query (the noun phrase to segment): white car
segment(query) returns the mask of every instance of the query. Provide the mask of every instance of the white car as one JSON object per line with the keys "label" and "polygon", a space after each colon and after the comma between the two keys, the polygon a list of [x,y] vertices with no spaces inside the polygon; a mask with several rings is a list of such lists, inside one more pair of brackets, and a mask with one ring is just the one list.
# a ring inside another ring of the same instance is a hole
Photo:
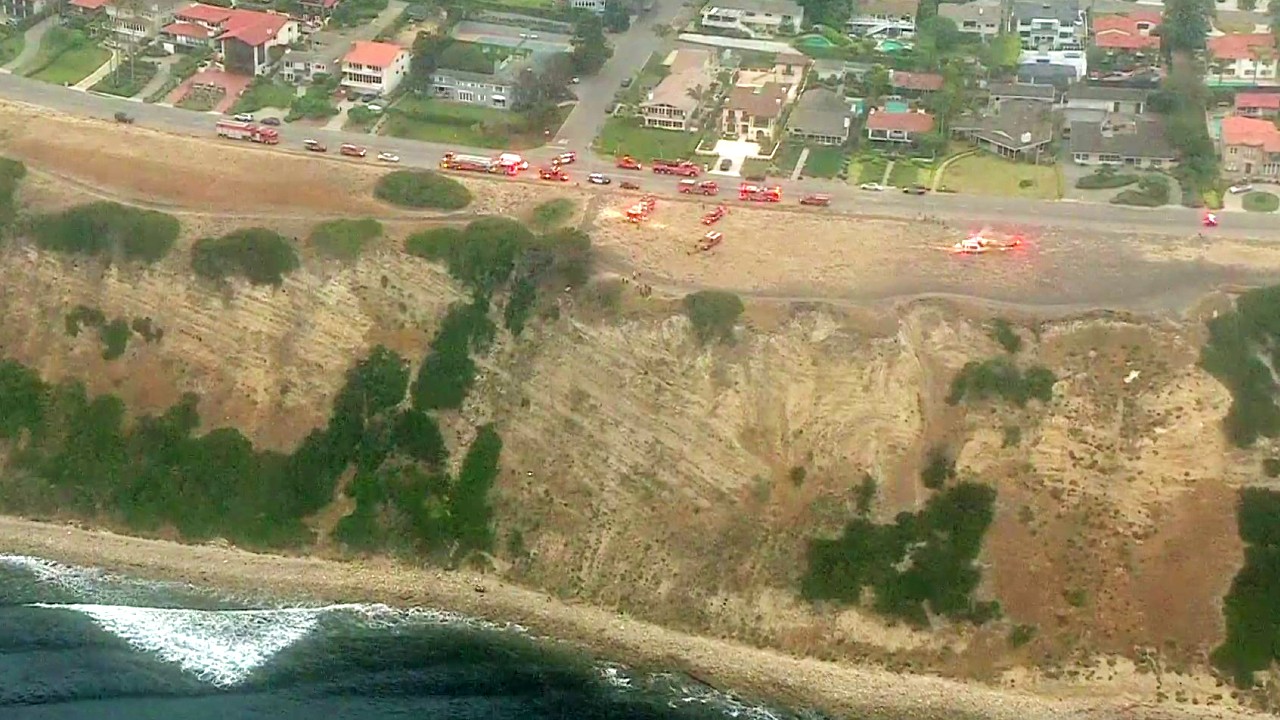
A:
{"label": "white car", "polygon": [[600,185],[607,185],[611,183],[611,179],[603,174],[601,173],[591,173],[588,177],[589,183]]}
{"label": "white car", "polygon": [[1232,194],[1241,194],[1249,192],[1254,189],[1252,185],[1248,183],[1242,183],[1229,187],[1228,192]]}
{"label": "white car", "polygon": [[883,191],[887,189],[887,187],[879,183],[863,183],[858,187],[862,190],[875,191]]}
{"label": "white car", "polygon": [[375,113],[380,113],[385,109],[381,105],[374,103],[366,105],[368,110]]}
{"label": "white car", "polygon": [[376,158],[380,161],[394,163],[398,163],[400,160],[399,156],[388,152],[380,152]]}
{"label": "white car", "polygon": [[254,115],[250,113],[240,113],[235,115],[234,116],[234,120],[238,122],[254,122]]}

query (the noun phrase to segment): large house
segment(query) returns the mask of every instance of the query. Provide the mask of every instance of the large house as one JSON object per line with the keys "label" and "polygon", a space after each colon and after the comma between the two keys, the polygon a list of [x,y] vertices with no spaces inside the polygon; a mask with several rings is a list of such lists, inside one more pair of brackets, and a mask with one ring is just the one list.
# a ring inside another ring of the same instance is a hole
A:
{"label": "large house", "polygon": [[361,92],[386,95],[395,90],[409,73],[410,53],[404,48],[396,44],[376,41],[355,41],[350,51],[342,58],[341,69],[341,86]]}
{"label": "large house", "polygon": [[923,111],[892,112],[881,108],[870,110],[865,123],[866,136],[870,141],[903,144],[916,142],[921,136],[930,133],[934,128],[934,119],[932,115]]}
{"label": "large house", "polygon": [[1280,55],[1277,51],[1274,36],[1269,33],[1249,33],[1216,36],[1208,38],[1207,47],[1210,63],[1207,71],[1211,82],[1215,80],[1222,84],[1274,85],[1277,77],[1277,59]]}
{"label": "large house", "polygon": [[63,6],[63,15],[80,18],[86,22],[105,15],[106,10],[109,0],[67,0]]}
{"label": "large house", "polygon": [[705,28],[736,31],[743,33],[752,38],[765,38],[799,33],[803,26],[803,7],[790,0],[729,0],[725,3],[712,2],[703,7],[701,14],[701,25]]}
{"label": "large house", "polygon": [[989,101],[993,106],[1008,100],[1029,100],[1047,103],[1054,103],[1057,99],[1057,92],[1053,85],[1022,83],[1017,82],[1009,83],[996,83],[988,84]]}
{"label": "large house", "polygon": [[849,103],[840,95],[827,89],[815,88],[803,93],[788,120],[787,129],[788,136],[795,139],[820,145],[834,146],[843,145],[849,138],[853,115]]}
{"label": "large house", "polygon": [[918,0],[855,0],[852,15],[845,25],[846,32],[851,36],[875,38],[908,37],[915,35]]}
{"label": "large house", "polygon": [[1007,100],[996,105],[992,111],[966,114],[956,119],[951,129],[954,134],[974,142],[980,149],[1014,160],[1029,160],[1036,163],[1045,158],[1052,160],[1052,153],[1046,152],[1055,135],[1052,105],[1038,100]]}
{"label": "large house", "polygon": [[312,50],[313,51],[290,50],[285,53],[281,61],[279,73],[281,78],[287,82],[298,84],[315,80],[316,76],[321,75],[331,76],[340,73],[341,68],[339,60],[341,56],[341,50],[331,48],[324,51]]}
{"label": "large house", "polygon": [[1222,168],[1224,173],[1231,177],[1244,178],[1265,178],[1273,181],[1280,180],[1280,131],[1272,121],[1238,116],[1230,116],[1223,119],[1219,141],[1219,150],[1223,161]]}
{"label": "large house", "polygon": [[1176,153],[1165,137],[1163,124],[1156,118],[1115,115],[1107,117],[1100,122],[1078,121],[1071,123],[1069,148],[1073,161],[1077,164],[1089,166],[1120,166],[1158,168],[1168,168],[1176,162]]}
{"label": "large house", "polygon": [[1160,46],[1160,36],[1155,32],[1162,20],[1162,14],[1157,10],[1136,10],[1130,13],[1097,15],[1092,18],[1092,42],[1094,46],[1112,53],[1149,52],[1157,51]]}
{"label": "large house", "polygon": [[725,135],[734,135],[740,138],[760,142],[767,142],[776,138],[784,111],[793,95],[793,86],[775,82],[768,82],[760,86],[735,86],[730,92],[724,104],[721,115],[722,131]]}
{"label": "large house", "polygon": [[640,112],[645,127],[650,127],[682,131],[691,129],[693,121],[704,96],[714,81],[713,56],[710,51],[697,49],[681,49],[672,52],[664,63],[669,69],[669,74],[652,90],[640,105]]}
{"label": "large house", "polygon": [[14,21],[21,21],[30,19],[39,15],[52,5],[57,6],[49,0],[0,0],[0,14]]}
{"label": "large house", "polygon": [[1014,0],[1008,25],[1009,31],[1018,35],[1023,48],[1027,50],[1048,50],[1052,51],[1082,50],[1086,32],[1085,17],[1078,0]]}
{"label": "large house", "polygon": [[1276,118],[1280,113],[1280,93],[1273,92],[1265,93],[1248,92],[1246,93],[1236,93],[1234,100],[1234,114],[1242,116],[1260,118]]}
{"label": "large house", "polygon": [[220,51],[227,72],[245,75],[263,75],[278,61],[290,44],[297,42],[301,37],[298,23],[285,14],[228,8],[200,4],[195,4],[174,13],[174,21],[162,29],[162,38],[166,48],[174,50],[208,47]]}
{"label": "large house", "polygon": [[1136,115],[1145,113],[1147,100],[1150,92],[1144,89],[1077,84],[1068,90],[1064,97],[1066,110],[1091,110],[1110,113],[1132,114]]}
{"label": "large house", "polygon": [[466,69],[438,66],[432,75],[432,91],[434,96],[444,100],[502,110],[507,110],[520,104],[521,98],[517,97],[520,85],[519,80],[524,72],[533,70],[537,60],[536,56],[511,55],[493,64],[492,70],[486,72],[475,69]]}
{"label": "large house", "polygon": [[[110,21],[111,35],[105,43],[110,46],[135,47],[143,45],[160,36],[162,28],[172,20],[175,6],[187,4],[168,0],[146,0],[142,2],[111,2],[106,5],[105,12]],[[161,45],[169,53],[176,51],[173,45],[162,38]]]}
{"label": "large house", "polygon": [[957,3],[953,2],[938,4],[938,15],[953,21],[960,33],[986,40],[994,39],[1001,31],[1003,24],[1003,3],[999,0],[976,0],[972,2]]}
{"label": "large house", "polygon": [[942,75],[934,73],[918,73],[894,70],[890,74],[890,85],[894,93],[911,97],[920,97],[941,90],[945,81]]}

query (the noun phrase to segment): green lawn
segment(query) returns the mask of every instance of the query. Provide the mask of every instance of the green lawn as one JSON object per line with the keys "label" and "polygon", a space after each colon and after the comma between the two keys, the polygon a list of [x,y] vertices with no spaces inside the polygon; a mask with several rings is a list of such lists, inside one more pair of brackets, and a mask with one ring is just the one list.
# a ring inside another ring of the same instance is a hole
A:
{"label": "green lawn", "polygon": [[155,75],[159,68],[156,63],[136,58],[131,67],[127,60],[119,63],[115,72],[109,73],[101,80],[91,87],[92,91],[124,97],[131,97],[140,92],[143,88]]}
{"label": "green lawn", "polygon": [[265,108],[289,108],[296,96],[296,89],[281,82],[255,80],[237,100],[230,110],[235,113],[252,113]]}
{"label": "green lawn", "polygon": [[17,57],[21,52],[25,45],[25,35],[22,31],[12,31],[0,41],[0,65],[7,64]]}
{"label": "green lawn", "polygon": [[894,187],[906,187],[919,182],[919,169],[913,164],[908,161],[900,161],[894,163],[889,175],[887,185]]}
{"label": "green lawn", "polygon": [[1057,199],[1060,195],[1058,187],[1058,177],[1054,167],[1012,162],[984,152],[958,160],[948,167],[940,185],[956,192],[983,195],[1020,197],[1046,199]]}
{"label": "green lawn", "polygon": [[635,118],[610,117],[593,145],[599,154],[611,157],[630,155],[644,163],[656,158],[691,158],[699,137],[686,132],[641,127]]}
{"label": "green lawn", "polygon": [[[464,146],[520,150],[540,146],[545,140],[541,128],[528,127],[519,113],[463,104],[406,96],[387,110],[388,120],[380,127],[380,134],[421,141],[456,144]],[[553,135],[570,109],[562,107],[552,126],[547,128]]]}
{"label": "green lawn", "polygon": [[885,171],[888,165],[888,161],[882,157],[874,155],[865,155],[858,160],[858,172],[850,174],[851,182],[861,183],[879,183],[883,182]]}
{"label": "green lawn", "polygon": [[104,48],[94,45],[85,45],[71,48],[58,55],[54,61],[42,70],[30,76],[35,79],[57,85],[74,85],[94,72],[110,59],[112,53]]}
{"label": "green lawn", "polygon": [[815,147],[810,149],[803,172],[805,176],[828,178],[833,178],[846,167],[848,156],[842,148]]}
{"label": "green lawn", "polygon": [[1280,208],[1280,197],[1274,194],[1267,192],[1256,191],[1246,194],[1242,200],[1243,208],[1248,211],[1257,212],[1273,212]]}

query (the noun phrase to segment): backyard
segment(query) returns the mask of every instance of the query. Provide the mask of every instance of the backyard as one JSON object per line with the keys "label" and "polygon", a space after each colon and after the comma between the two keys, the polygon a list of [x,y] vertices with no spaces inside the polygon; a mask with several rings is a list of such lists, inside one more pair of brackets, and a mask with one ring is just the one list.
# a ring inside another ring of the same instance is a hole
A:
{"label": "backyard", "polygon": [[595,141],[594,149],[601,155],[615,157],[630,155],[644,163],[656,158],[687,158],[693,155],[699,139],[697,135],[679,131],[641,127],[638,118],[610,117]]}
{"label": "backyard", "polygon": [[544,130],[554,135],[570,108],[560,108],[552,124],[546,128],[530,127],[524,116],[515,112],[409,96],[405,96],[387,111],[387,119],[379,132],[384,135],[420,141],[517,150],[540,146],[545,141]]}
{"label": "backyard", "polygon": [[957,160],[947,168],[939,187],[956,192],[980,195],[1019,197],[1043,199],[1058,199],[1060,195],[1058,172],[1055,167],[1013,162],[982,152]]}
{"label": "backyard", "polygon": [[82,32],[55,26],[46,33],[33,59],[23,70],[24,75],[45,82],[61,85],[74,85],[91,74],[109,60],[111,56],[109,51],[95,43]]}

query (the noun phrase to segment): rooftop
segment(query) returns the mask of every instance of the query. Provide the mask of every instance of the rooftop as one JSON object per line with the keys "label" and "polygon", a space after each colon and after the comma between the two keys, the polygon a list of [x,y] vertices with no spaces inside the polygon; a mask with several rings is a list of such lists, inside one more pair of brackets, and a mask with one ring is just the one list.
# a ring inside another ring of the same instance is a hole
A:
{"label": "rooftop", "polygon": [[1230,116],[1222,119],[1221,134],[1222,140],[1225,145],[1242,145],[1260,148],[1269,153],[1280,153],[1280,130],[1269,120],[1258,119],[1236,116]]}
{"label": "rooftop", "polygon": [[1080,7],[1079,0],[1014,0],[1012,14],[1020,23],[1040,19],[1056,19],[1060,25],[1073,25],[1080,17]]}
{"label": "rooftop", "polygon": [[809,134],[818,135],[847,136],[849,121],[852,115],[849,104],[834,92],[824,89],[812,89],[805,92],[800,98],[788,121],[788,128]]}
{"label": "rooftop", "polygon": [[1160,45],[1160,37],[1150,32],[1160,25],[1162,18],[1160,12],[1152,10],[1136,10],[1131,13],[1100,15],[1093,17],[1093,28],[1094,44],[1098,47],[1108,49],[1138,50],[1143,49],[1157,49]]}
{"label": "rooftop", "polygon": [[916,73],[900,71],[891,71],[891,84],[894,88],[898,88],[921,91],[937,91],[943,87],[944,79],[941,75],[930,73]]}
{"label": "rooftop", "polygon": [[1101,121],[1079,121],[1071,123],[1070,148],[1071,153],[1110,154],[1126,157],[1172,159],[1177,156],[1165,137],[1163,124],[1156,119],[1117,115],[1105,118]]}
{"label": "rooftop", "polygon": [[1078,84],[1069,89],[1065,96],[1067,100],[1095,100],[1115,102],[1144,102],[1151,93],[1147,89],[1107,86],[1097,86]]}
{"label": "rooftop", "polygon": [[292,20],[286,15],[270,12],[225,8],[201,4],[195,4],[174,13],[177,20],[204,24],[220,28],[223,33],[218,36],[218,40],[235,39],[252,46],[260,45],[274,38],[286,24]]}
{"label": "rooftop", "polygon": [[866,120],[866,129],[871,130],[899,130],[912,133],[928,133],[934,128],[934,118],[928,113],[921,111],[899,112],[888,112],[882,109],[872,109]]}
{"label": "rooftop", "polygon": [[110,0],[69,0],[69,4],[76,7],[87,10],[97,10],[106,6]]}
{"label": "rooftop", "polygon": [[994,97],[1006,97],[1035,98],[1047,100],[1055,100],[1056,90],[1052,85],[1046,84],[1016,83],[991,83],[988,87],[989,94]]}
{"label": "rooftop", "polygon": [[712,52],[707,50],[683,48],[672,51],[665,59],[664,63],[673,74],[683,72],[690,69],[701,69],[711,64],[712,58]]}
{"label": "rooftop", "polygon": [[754,117],[765,118],[771,118],[780,116],[787,101],[789,86],[774,82],[769,82],[760,87],[751,87],[737,86],[732,89],[723,108],[730,111],[740,110]]}
{"label": "rooftop", "polygon": [[1235,96],[1233,105],[1237,108],[1256,108],[1276,110],[1280,110],[1280,93],[1240,93]]}
{"label": "rooftop", "polygon": [[802,15],[803,9],[799,4],[790,0],[721,0],[706,5],[703,10],[703,14],[716,10],[740,10],[753,12],[760,15],[785,16],[796,17]]}
{"label": "rooftop", "polygon": [[343,58],[344,63],[356,64],[379,68],[385,68],[393,64],[404,50],[401,46],[390,43],[371,41],[355,41],[351,49]]}
{"label": "rooftop", "polygon": [[957,119],[952,129],[971,132],[976,137],[1014,151],[1031,149],[1054,140],[1054,131],[1051,106],[1035,100],[1006,100],[997,105],[994,112],[979,114],[969,114]]}
{"label": "rooftop", "polygon": [[192,23],[184,22],[175,22],[163,27],[162,32],[177,36],[201,39],[207,39],[214,33],[203,26]]}
{"label": "rooftop", "polygon": [[959,25],[966,21],[979,22],[989,22],[999,25],[1001,21],[1002,10],[1001,3],[997,0],[977,0],[973,2],[960,3],[950,2],[938,4],[938,15],[953,20]]}
{"label": "rooftop", "polygon": [[641,105],[667,105],[690,112],[697,108],[698,100],[690,96],[689,91],[699,87],[707,87],[711,81],[709,74],[700,66],[691,65],[678,72],[674,72],[665,77],[649,94],[649,98]]}
{"label": "rooftop", "polygon": [[918,9],[918,0],[855,0],[855,6],[852,17],[864,15],[903,16],[915,17]]}
{"label": "rooftop", "polygon": [[1209,37],[1207,41],[1207,47],[1210,54],[1215,58],[1236,60],[1245,59],[1253,59],[1267,52],[1275,53],[1275,37],[1269,33],[1249,33],[1247,34],[1232,34]]}

